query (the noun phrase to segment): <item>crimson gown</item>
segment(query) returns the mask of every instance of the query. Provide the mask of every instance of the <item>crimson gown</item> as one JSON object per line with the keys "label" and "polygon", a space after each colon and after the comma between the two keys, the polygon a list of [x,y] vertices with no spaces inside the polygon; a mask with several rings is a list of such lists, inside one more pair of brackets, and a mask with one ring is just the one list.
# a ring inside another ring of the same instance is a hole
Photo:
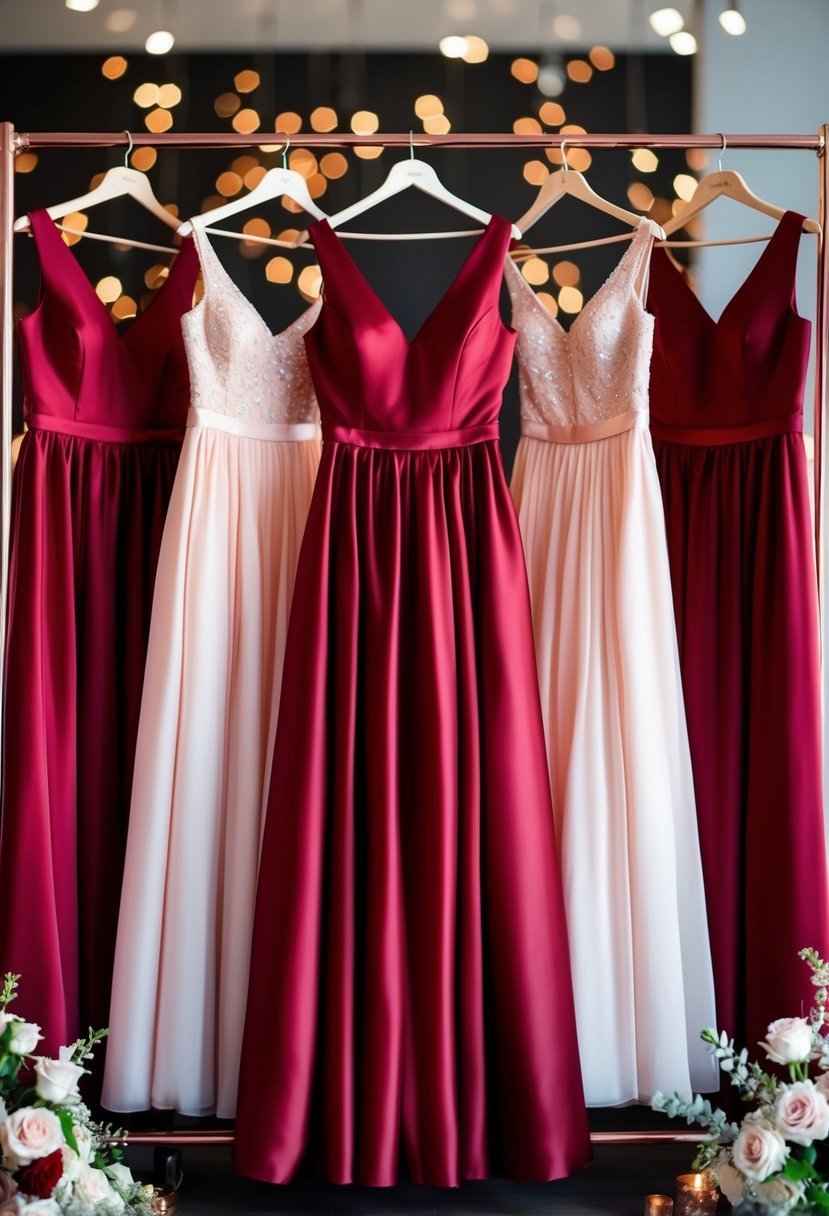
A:
{"label": "crimson gown", "polygon": [[179,317],[190,307],[199,263],[190,241],[185,243],[157,297],[125,331],[119,331],[48,214],[41,210],[30,215],[41,268],[40,301],[18,325],[27,426],[14,473],[5,684],[4,776],[0,830],[0,968],[21,973],[19,1012],[40,1024],[46,1037],[38,1049],[49,1055],[90,1026],[106,1026],[135,743],[156,562],[189,403],[189,385]]}
{"label": "crimson gown", "polygon": [[537,1181],[562,1176],[586,1164],[590,1150],[579,1063],[565,927],[522,545],[500,458],[497,420],[515,339],[500,319],[498,301],[511,225],[493,217],[449,289],[410,341],[323,220],[311,228],[325,284],[323,310],[305,340],[322,416],[323,453],[295,584],[259,880],[236,1130],[235,1162],[239,1171],[270,1181],[287,1181],[303,1161],[337,1183],[394,1184],[401,1150],[416,1181],[446,1187],[496,1172]]}
{"label": "crimson gown", "polygon": [[693,767],[720,1027],[755,1052],[770,1020],[808,1011],[814,994],[797,950],[812,945],[826,958],[829,947],[829,909],[821,786],[820,685],[817,588],[807,463],[803,441],[803,396],[810,342],[810,323],[795,312],[795,273],[803,217],[787,211],[751,273],[715,323],[662,249],[652,256],[648,303],[656,319],[651,381],[651,428],[664,502],[682,675]]}

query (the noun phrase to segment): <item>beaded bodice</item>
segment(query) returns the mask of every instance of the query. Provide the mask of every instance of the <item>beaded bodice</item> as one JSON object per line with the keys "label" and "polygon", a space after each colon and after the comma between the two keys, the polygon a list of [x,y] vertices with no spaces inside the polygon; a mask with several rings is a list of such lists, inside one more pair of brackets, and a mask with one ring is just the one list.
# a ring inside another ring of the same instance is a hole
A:
{"label": "beaded bodice", "polygon": [[254,423],[277,424],[318,423],[319,414],[305,352],[304,334],[315,323],[320,307],[319,298],[284,331],[273,334],[260,314],[227,274],[204,232],[194,223],[193,232],[202,267],[205,294],[196,306],[183,317],[183,332],[190,370],[192,407]]}
{"label": "beaded bodice", "polygon": [[642,301],[644,280],[656,226],[644,216],[623,258],[566,331],[539,300],[510,256],[506,261],[506,278],[513,306],[513,324],[517,332],[517,350],[522,424],[569,427],[598,424],[633,411],[640,412],[647,426],[649,371],[653,339],[653,317],[645,311]]}

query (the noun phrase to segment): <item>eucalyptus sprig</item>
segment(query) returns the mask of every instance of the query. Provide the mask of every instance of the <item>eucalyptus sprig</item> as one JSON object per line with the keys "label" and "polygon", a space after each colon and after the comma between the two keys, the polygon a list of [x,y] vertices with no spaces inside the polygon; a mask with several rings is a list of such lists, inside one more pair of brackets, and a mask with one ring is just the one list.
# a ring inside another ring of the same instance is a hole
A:
{"label": "eucalyptus sprig", "polygon": [[0,1010],[5,1010],[8,1005],[17,998],[17,991],[18,985],[21,975],[10,972],[5,973],[3,988],[0,994]]}

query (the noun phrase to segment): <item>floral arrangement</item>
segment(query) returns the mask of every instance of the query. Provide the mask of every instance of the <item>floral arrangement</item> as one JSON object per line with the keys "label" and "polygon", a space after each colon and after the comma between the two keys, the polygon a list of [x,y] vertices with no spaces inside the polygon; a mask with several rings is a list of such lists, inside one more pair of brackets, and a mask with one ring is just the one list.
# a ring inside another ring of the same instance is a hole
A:
{"label": "floral arrangement", "polygon": [[8,1012],[8,1007],[15,998],[19,976],[7,973],[0,997],[0,1216],[90,1216],[114,1216],[131,1212],[147,1216],[152,1212],[153,1186],[141,1186],[122,1162],[120,1149],[109,1143],[123,1134],[94,1122],[79,1093],[79,1081],[88,1070],[83,1065],[107,1032],[90,1030],[88,1037],[60,1050],[57,1060],[34,1055],[41,1037],[40,1027]]}
{"label": "floral arrangement", "polygon": [[809,948],[799,954],[809,967],[816,996],[808,1017],[786,1017],[769,1024],[766,1038],[761,1044],[768,1060],[786,1070],[786,1081],[763,1070],[758,1063],[749,1061],[747,1050],[736,1051],[734,1041],[710,1028],[701,1034],[743,1100],[753,1105],[739,1123],[729,1122],[725,1113],[697,1094],[690,1103],[677,1094],[669,1098],[656,1093],[651,1106],[673,1117],[681,1117],[706,1129],[711,1134],[700,1146],[693,1168],[709,1173],[727,1200],[735,1207],[744,1204],[779,1213],[829,1213],[829,1152],[822,1164],[823,1143],[829,1136],[829,1013],[826,1008],[829,985],[829,965]]}

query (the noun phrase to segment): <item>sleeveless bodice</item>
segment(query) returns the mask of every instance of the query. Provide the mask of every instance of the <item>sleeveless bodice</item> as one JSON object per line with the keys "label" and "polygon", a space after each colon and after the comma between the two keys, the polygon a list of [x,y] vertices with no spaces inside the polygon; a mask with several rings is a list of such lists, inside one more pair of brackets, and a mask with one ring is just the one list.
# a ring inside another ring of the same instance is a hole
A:
{"label": "sleeveless bodice", "polygon": [[789,210],[785,214],[751,272],[715,323],[663,250],[657,249],[652,257],[648,304],[656,318],[651,383],[652,430],[655,436],[685,442],[717,443],[756,438],[802,427],[802,407],[811,332],[810,322],[795,313],[794,298],[797,253],[804,217]]}
{"label": "sleeveless bodice", "polygon": [[190,307],[199,264],[192,242],[186,239],[154,301],[124,331],[119,330],[46,211],[35,211],[29,216],[41,266],[40,298],[35,310],[19,322],[25,418],[31,429],[45,429],[116,441],[145,441],[183,430],[189,401],[188,375],[180,322],[181,315]]}
{"label": "sleeveless bodice", "polygon": [[642,308],[641,285],[656,225],[644,217],[626,252],[598,292],[588,301],[567,332],[537,297],[511,258],[506,261],[506,277],[512,301],[520,373],[521,433],[561,441],[597,438],[639,425],[647,426],[649,368],[654,318]]}
{"label": "sleeveless bodice", "polygon": [[411,340],[407,339],[399,325],[353,263],[342,242],[324,219],[309,227],[324,278],[324,303],[318,322],[306,335],[308,357],[320,405],[324,438],[390,448],[439,447],[497,437],[497,423],[503,389],[509,375],[515,339],[500,318],[498,306],[502,263],[510,232],[509,222],[494,215],[450,286]]}
{"label": "sleeveless bodice", "polygon": [[302,338],[313,324],[321,307],[318,300],[282,332],[273,334],[262,317],[225,271],[205,233],[194,223],[193,231],[202,265],[205,289],[202,299],[183,319],[184,337],[190,369],[193,408],[264,428],[262,435],[281,425],[318,424],[318,411]]}

